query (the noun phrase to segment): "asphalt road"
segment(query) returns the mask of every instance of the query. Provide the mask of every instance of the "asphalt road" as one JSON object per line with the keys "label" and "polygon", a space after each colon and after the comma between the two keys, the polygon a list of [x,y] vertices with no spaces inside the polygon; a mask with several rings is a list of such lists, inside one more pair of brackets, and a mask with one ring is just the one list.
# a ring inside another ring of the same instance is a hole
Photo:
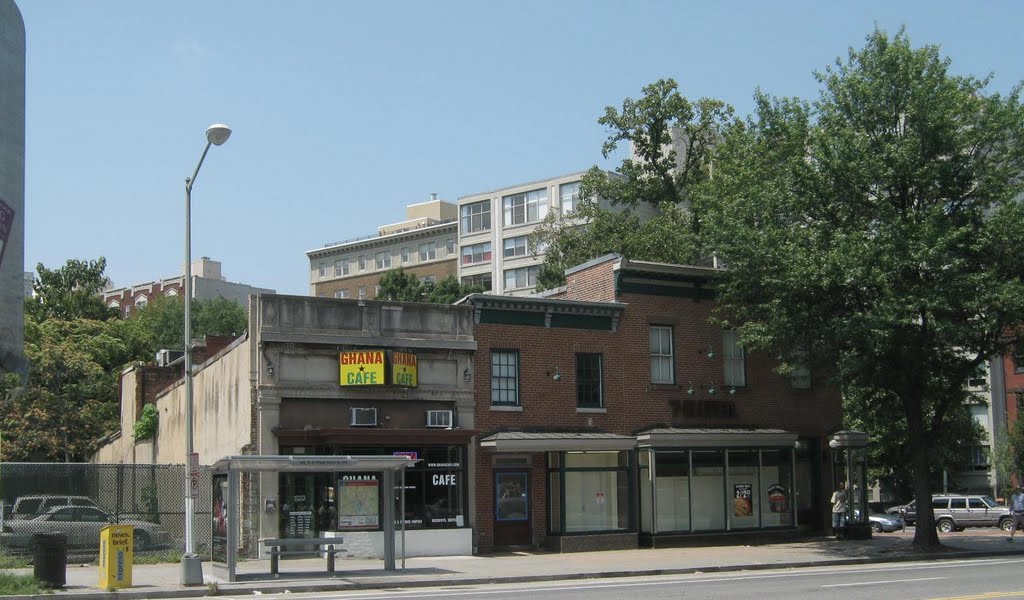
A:
{"label": "asphalt road", "polygon": [[298,594],[281,595],[289,600],[311,599],[322,600],[397,600],[430,598],[468,600],[530,599],[575,600],[618,600],[622,599],[669,600],[760,598],[794,600],[850,599],[877,600],[966,600],[998,598],[1024,598],[1024,559],[989,558],[985,559],[881,564],[877,565],[740,572],[735,573],[611,579],[500,585],[452,586],[344,593]]}

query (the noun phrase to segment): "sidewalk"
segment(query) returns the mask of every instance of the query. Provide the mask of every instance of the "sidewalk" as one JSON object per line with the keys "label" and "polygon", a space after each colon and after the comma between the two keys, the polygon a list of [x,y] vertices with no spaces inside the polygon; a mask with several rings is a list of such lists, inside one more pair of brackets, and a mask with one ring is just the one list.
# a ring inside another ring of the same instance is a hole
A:
{"label": "sidewalk", "polygon": [[[339,559],[334,577],[327,576],[325,559],[281,560],[281,575],[276,580],[269,577],[269,561],[257,560],[239,563],[240,582],[188,587],[179,585],[180,568],[179,564],[137,565],[133,568],[133,587],[112,593],[98,589],[98,567],[68,564],[66,587],[56,593],[70,600],[200,597],[210,595],[215,588],[219,595],[263,594],[420,587],[438,585],[461,585],[744,570],[1013,555],[1024,555],[1024,535],[1008,544],[1005,533],[993,528],[942,535],[945,552],[923,555],[912,550],[910,533],[880,534],[870,540],[840,541],[829,538],[815,538],[792,543],[751,546],[741,545],[556,554],[541,552],[524,552],[486,556],[420,557],[406,559],[404,571],[398,559],[399,571],[385,572],[381,560]],[[209,581],[213,567],[204,562],[203,575]],[[54,594],[35,597],[54,600]],[[31,574],[32,568],[14,571]]]}

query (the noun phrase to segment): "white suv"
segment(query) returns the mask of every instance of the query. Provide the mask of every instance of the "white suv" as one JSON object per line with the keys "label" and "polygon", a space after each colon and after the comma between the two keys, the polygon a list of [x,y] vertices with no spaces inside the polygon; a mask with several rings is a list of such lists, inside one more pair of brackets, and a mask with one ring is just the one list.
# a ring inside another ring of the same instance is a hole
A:
{"label": "white suv", "polygon": [[9,519],[30,519],[42,514],[48,513],[53,508],[67,506],[84,506],[97,507],[96,502],[87,496],[63,495],[28,495],[18,497],[14,502]]}

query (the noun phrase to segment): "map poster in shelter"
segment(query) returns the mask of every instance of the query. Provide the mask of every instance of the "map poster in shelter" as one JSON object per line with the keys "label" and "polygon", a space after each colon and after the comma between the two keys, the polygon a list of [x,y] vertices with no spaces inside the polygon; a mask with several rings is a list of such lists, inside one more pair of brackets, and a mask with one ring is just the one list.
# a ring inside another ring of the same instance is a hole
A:
{"label": "map poster in shelter", "polygon": [[212,561],[222,563],[227,563],[228,529],[227,501],[228,497],[228,482],[226,474],[217,474],[212,477],[213,499],[212,516]]}
{"label": "map poster in shelter", "polygon": [[345,475],[339,481],[337,498],[338,522],[337,529],[375,528],[379,527],[379,486],[376,477],[353,475]]}

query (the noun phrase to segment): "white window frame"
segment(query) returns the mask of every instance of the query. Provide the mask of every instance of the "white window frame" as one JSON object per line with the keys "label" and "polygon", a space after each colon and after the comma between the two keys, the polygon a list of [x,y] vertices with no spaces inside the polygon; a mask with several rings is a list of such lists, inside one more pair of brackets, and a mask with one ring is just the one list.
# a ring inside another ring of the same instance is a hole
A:
{"label": "white window frame", "polygon": [[411,259],[411,249],[407,246],[403,246],[401,249],[401,260],[402,264],[408,264]]}
{"label": "white window frame", "polygon": [[491,202],[489,199],[460,206],[460,228],[462,235],[483,231],[487,231],[491,229]]}
{"label": "white window frame", "polygon": [[366,256],[364,255],[359,255],[358,258],[358,263],[359,271],[362,272],[366,270]]}
{"label": "white window frame", "polygon": [[448,256],[453,256],[455,253],[455,242],[454,238],[447,238],[446,241],[446,251]]}
{"label": "white window frame", "polygon": [[377,270],[383,270],[391,268],[392,256],[390,251],[385,251],[383,252],[379,252],[375,254],[375,266]]}
{"label": "white window frame", "polygon": [[349,289],[342,289],[340,290],[336,290],[333,297],[340,299],[345,299],[349,297]]}
{"label": "white window frame", "polygon": [[435,260],[437,257],[437,246],[436,242],[433,241],[419,244],[418,249],[420,262],[425,262],[429,260]]}
{"label": "white window frame", "polygon": [[512,349],[492,349],[490,355],[491,370],[490,374],[491,380],[491,406],[521,406],[519,376],[519,351]]}
{"label": "white window frame", "polygon": [[547,187],[502,197],[503,215],[503,222],[505,226],[512,226],[538,222],[546,216],[548,211]]}
{"label": "white window frame", "polygon": [[743,347],[739,343],[739,332],[734,329],[724,329],[722,333],[722,347],[724,386],[742,387],[746,386],[745,369],[745,355]]}
{"label": "white window frame", "polygon": [[492,245],[489,241],[462,247],[461,260],[461,265],[471,265],[490,262],[492,259]]}
{"label": "white window frame", "polygon": [[560,202],[560,211],[563,216],[570,214],[578,207],[580,194],[580,181],[562,184],[559,186]]}
{"label": "white window frame", "polygon": [[675,384],[674,373],[673,328],[670,326],[650,325],[650,352],[651,384]]}
{"label": "white window frame", "polygon": [[366,287],[361,285],[358,289],[358,299],[363,300],[367,299],[366,298]]}
{"label": "white window frame", "polygon": [[[539,265],[528,266],[505,270],[504,273],[505,290],[525,289],[537,286],[537,277],[539,270]],[[520,284],[520,275],[522,275],[522,284]]]}
{"label": "white window frame", "polygon": [[503,258],[511,258],[523,256],[527,256],[529,252],[528,236],[517,236],[510,238],[505,238],[503,245]]}

